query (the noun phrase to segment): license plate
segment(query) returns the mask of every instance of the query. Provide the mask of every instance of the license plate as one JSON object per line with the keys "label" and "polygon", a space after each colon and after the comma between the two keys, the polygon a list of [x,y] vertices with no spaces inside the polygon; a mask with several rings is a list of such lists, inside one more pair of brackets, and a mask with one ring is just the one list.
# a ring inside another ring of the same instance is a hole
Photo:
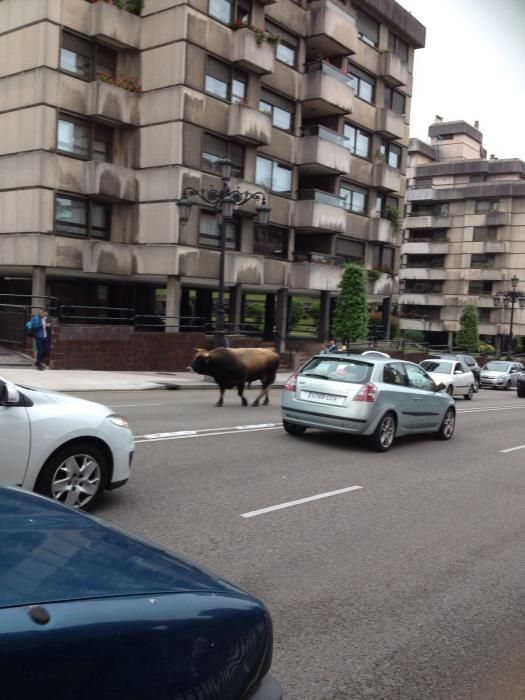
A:
{"label": "license plate", "polygon": [[344,398],[343,396],[334,395],[317,392],[307,391],[303,391],[301,394],[301,398],[305,400],[314,401],[336,405],[342,405]]}

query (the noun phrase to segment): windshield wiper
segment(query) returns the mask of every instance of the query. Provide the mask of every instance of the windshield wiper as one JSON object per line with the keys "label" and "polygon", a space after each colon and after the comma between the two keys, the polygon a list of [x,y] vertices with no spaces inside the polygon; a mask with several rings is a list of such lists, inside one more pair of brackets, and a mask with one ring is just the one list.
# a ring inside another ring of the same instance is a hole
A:
{"label": "windshield wiper", "polygon": [[331,378],[330,377],[326,375],[314,373],[305,373],[301,375],[304,376],[323,379],[327,380]]}

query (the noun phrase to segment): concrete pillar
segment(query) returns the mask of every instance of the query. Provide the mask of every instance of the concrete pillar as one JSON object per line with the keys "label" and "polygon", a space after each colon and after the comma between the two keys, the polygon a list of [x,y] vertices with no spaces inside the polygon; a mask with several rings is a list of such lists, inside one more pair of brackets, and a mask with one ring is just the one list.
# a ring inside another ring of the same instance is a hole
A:
{"label": "concrete pillar", "polygon": [[276,326],[276,311],[275,294],[266,294],[265,301],[265,308],[264,323],[263,338],[266,340],[272,339],[274,335],[274,329]]}
{"label": "concrete pillar", "polygon": [[282,288],[277,292],[276,315],[276,337],[277,351],[281,353],[286,350],[287,321],[288,311],[288,288]]}
{"label": "concrete pillar", "polygon": [[383,340],[390,340],[391,328],[390,318],[391,310],[391,297],[384,297],[382,304],[382,314],[383,336]]}
{"label": "concrete pillar", "polygon": [[169,275],[167,279],[166,294],[166,332],[178,332],[180,327],[181,303],[181,282],[179,276]]}
{"label": "concrete pillar", "polygon": [[447,338],[447,342],[448,350],[451,352],[454,346],[454,332],[449,330]]}
{"label": "concrete pillar", "polygon": [[321,343],[325,342],[330,332],[330,292],[326,291],[321,291],[320,298],[319,334],[318,338]]}
{"label": "concrete pillar", "polygon": [[236,285],[230,288],[229,315],[230,324],[229,325],[229,333],[239,333],[242,313],[242,285]]}
{"label": "concrete pillar", "polygon": [[34,266],[32,272],[32,314],[34,315],[44,308],[46,308],[48,303],[46,293],[46,268],[41,266]]}

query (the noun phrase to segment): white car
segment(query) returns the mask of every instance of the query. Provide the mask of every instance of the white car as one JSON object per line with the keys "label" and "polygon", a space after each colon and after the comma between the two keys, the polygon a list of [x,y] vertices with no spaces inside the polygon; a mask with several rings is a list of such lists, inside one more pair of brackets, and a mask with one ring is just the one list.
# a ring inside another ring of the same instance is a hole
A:
{"label": "white car", "polygon": [[458,360],[428,359],[419,363],[422,368],[429,374],[436,384],[443,384],[445,389],[450,396],[462,396],[467,400],[471,400],[475,390],[475,382],[473,373],[465,364]]}
{"label": "white car", "polygon": [[105,489],[114,489],[125,484],[129,476],[134,447],[133,438],[127,419],[116,414],[103,405],[53,392],[49,392],[15,385],[0,376],[0,482],[32,490],[77,508],[89,509],[97,502]]}

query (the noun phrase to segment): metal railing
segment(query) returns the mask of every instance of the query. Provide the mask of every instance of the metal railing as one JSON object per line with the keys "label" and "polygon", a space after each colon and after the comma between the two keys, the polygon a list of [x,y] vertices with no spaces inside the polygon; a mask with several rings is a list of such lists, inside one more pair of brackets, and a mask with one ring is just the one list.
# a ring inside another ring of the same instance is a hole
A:
{"label": "metal railing", "polygon": [[317,125],[303,127],[303,137],[315,136],[338,145],[345,146],[346,140],[344,136],[329,128],[319,124]]}

